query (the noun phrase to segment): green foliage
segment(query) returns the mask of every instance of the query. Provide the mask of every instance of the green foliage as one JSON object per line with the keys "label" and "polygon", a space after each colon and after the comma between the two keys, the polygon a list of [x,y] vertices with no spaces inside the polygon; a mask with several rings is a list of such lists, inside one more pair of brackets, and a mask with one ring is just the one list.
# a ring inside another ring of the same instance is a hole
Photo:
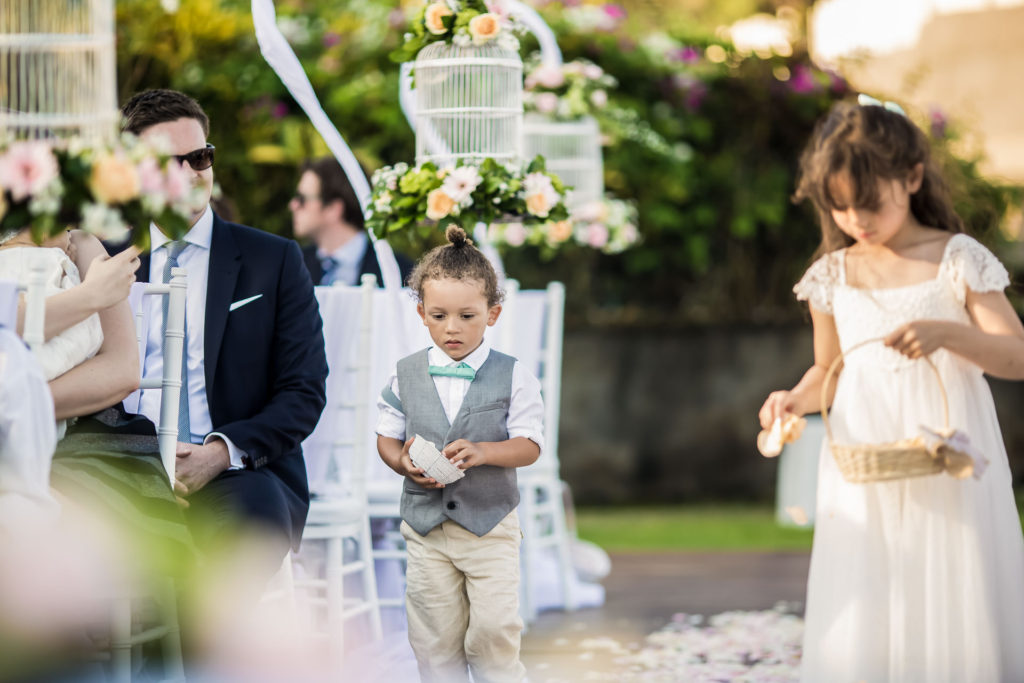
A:
{"label": "green foliage", "polygon": [[[788,321],[805,316],[790,292],[817,244],[819,231],[811,210],[791,203],[798,157],[816,122],[847,90],[843,80],[814,66],[798,44],[792,56],[764,58],[742,55],[685,12],[647,4],[625,21],[598,28],[580,22],[607,17],[600,6],[566,7],[552,1],[541,10],[556,31],[566,60],[590,59],[619,83],[609,94],[608,108],[629,113],[604,123],[608,143],[604,152],[605,185],[610,194],[637,202],[642,243],[620,255],[559,253],[551,262],[541,259],[541,245],[508,252],[505,269],[531,288],[557,278],[569,283],[567,307],[571,322],[656,325]],[[326,147],[257,51],[247,0],[182,0],[177,14],[166,14],[157,0],[121,0],[117,3],[119,79],[122,99],[145,87],[173,87],[194,95],[211,114],[211,140],[219,148],[216,172],[227,205],[237,207],[237,219],[274,232],[290,234],[289,203],[303,158],[326,153]],[[402,46],[407,20],[391,1],[278,0],[278,17],[326,110],[367,170],[413,159],[413,135],[398,106],[398,70],[388,55]],[[935,136],[937,152],[944,161],[959,212],[975,233],[987,233],[1021,197],[1019,188],[991,183],[980,174],[976,159],[954,155],[955,138]],[[413,257],[440,238],[430,225],[408,230],[389,226],[389,241]],[[724,4],[686,0],[697,13],[720,22],[758,4],[740,0]],[[420,213],[427,209],[420,199],[412,199]]]}

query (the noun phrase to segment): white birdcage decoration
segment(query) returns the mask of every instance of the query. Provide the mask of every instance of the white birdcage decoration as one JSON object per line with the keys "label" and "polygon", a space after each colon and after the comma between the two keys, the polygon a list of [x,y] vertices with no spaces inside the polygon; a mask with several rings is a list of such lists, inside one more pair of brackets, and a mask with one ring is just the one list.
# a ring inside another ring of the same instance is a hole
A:
{"label": "white birdcage decoration", "polygon": [[603,199],[604,194],[603,179],[603,167],[600,131],[596,120],[588,116],[572,121],[556,121],[542,114],[530,114],[525,117],[523,150],[525,159],[531,159],[539,154],[545,158],[547,170],[559,177],[566,186],[573,188],[571,199],[572,207]]}
{"label": "white birdcage decoration", "polygon": [[518,53],[494,41],[481,45],[456,46],[439,41],[426,46],[418,53],[415,63],[415,99],[416,163],[433,162],[438,166],[451,165],[460,160],[479,161],[489,157],[501,162],[513,162],[521,160],[523,108],[522,101],[523,79],[523,65]]}
{"label": "white birdcage decoration", "polygon": [[119,114],[117,106],[113,0],[0,0],[0,130],[12,137],[30,139],[77,136],[93,139],[109,140],[115,136]]}

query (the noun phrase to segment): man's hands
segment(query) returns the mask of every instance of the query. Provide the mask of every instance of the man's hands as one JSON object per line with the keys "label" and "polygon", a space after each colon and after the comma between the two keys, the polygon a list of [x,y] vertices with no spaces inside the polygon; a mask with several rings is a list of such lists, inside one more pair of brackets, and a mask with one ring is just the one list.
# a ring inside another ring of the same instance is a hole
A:
{"label": "man's hands", "polygon": [[443,449],[442,453],[457,467],[464,470],[476,466],[482,465],[487,463],[487,457],[486,452],[482,444],[473,442],[463,439],[458,439],[447,446]]}
{"label": "man's hands", "polygon": [[186,497],[200,490],[216,476],[230,467],[230,457],[226,443],[220,439],[213,439],[208,444],[202,445],[178,442],[174,490],[179,497]]}
{"label": "man's hands", "polygon": [[136,279],[135,273],[140,264],[139,251],[136,247],[132,246],[112,257],[98,255],[91,261],[86,271],[82,286],[88,291],[97,310],[103,310],[124,300],[128,297],[132,285]]}

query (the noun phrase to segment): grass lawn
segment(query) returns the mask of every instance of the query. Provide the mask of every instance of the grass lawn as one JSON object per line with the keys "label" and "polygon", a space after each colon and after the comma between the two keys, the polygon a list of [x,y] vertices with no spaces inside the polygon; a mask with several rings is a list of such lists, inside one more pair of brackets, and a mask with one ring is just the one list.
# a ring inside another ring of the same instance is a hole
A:
{"label": "grass lawn", "polygon": [[[669,506],[585,507],[577,509],[578,537],[592,542],[608,551],[733,551],[810,550],[813,530],[778,526],[775,520],[773,507],[765,505],[711,504]],[[1018,510],[1024,524],[1024,490],[1017,493]]]}
{"label": "grass lawn", "polygon": [[767,506],[718,504],[698,505],[581,508],[577,510],[578,536],[609,551],[750,550],[810,550],[813,531],[805,529],[782,527],[775,522],[774,508]]}

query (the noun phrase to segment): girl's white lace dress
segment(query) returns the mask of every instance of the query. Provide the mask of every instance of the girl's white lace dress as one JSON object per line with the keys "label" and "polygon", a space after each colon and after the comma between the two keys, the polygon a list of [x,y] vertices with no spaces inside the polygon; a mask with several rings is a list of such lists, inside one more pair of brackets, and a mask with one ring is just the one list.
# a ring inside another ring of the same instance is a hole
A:
{"label": "girl's white lace dress", "polygon": [[[943,349],[932,355],[948,394],[950,426],[965,432],[990,463],[980,480],[957,480],[945,474],[869,484],[847,484],[824,443],[820,458],[816,526],[808,586],[802,672],[804,682],[979,683],[1024,681],[1024,541],[1011,487],[1011,475],[989,387],[979,367]],[[863,340],[887,335],[903,324],[919,319],[941,319],[972,323],[964,304],[967,292],[1001,291],[1010,283],[1005,269],[992,253],[969,236],[958,234],[949,239],[935,279],[895,289],[865,290],[845,284],[845,251],[832,252],[814,263],[794,289],[800,299],[833,316],[843,351]],[[880,443],[919,435],[918,426],[942,427],[941,401],[936,377],[926,362],[909,360],[879,343],[866,345],[846,357],[830,415],[836,441]]]}

